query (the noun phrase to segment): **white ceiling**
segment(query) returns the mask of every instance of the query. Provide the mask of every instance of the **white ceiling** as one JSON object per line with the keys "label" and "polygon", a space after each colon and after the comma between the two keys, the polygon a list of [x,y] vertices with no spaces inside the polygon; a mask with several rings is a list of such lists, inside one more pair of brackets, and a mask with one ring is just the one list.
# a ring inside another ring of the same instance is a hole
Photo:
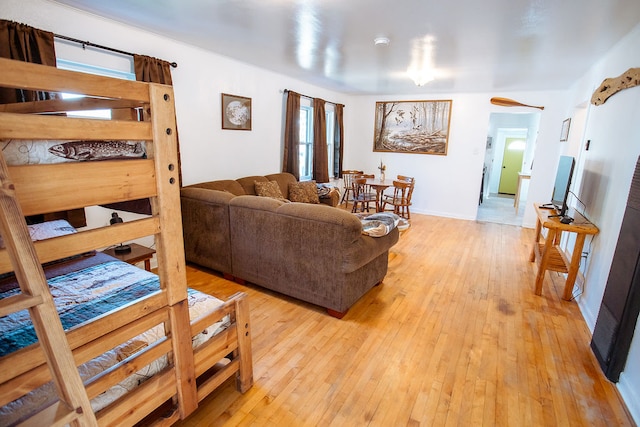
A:
{"label": "white ceiling", "polygon": [[[640,0],[452,0],[446,1],[408,0],[54,0],[62,3],[150,31],[333,90],[356,94],[406,94],[430,92],[504,92],[518,90],[543,90],[566,89],[611,47],[640,21]],[[436,79],[418,88],[406,74],[411,63],[428,65]],[[374,37],[384,36],[390,39],[389,46],[374,46]]]}

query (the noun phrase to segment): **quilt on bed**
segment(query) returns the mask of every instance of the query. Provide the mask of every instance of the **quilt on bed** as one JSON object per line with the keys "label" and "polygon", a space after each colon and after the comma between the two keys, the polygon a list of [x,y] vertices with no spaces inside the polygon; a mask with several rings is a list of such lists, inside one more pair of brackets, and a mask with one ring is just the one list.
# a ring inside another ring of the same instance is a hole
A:
{"label": "quilt on bed", "polygon": [[[93,256],[85,257],[69,262],[61,263],[45,270],[48,283],[65,330],[71,328],[160,289],[158,277],[154,274],[115,259],[105,254],[98,253]],[[163,325],[159,325],[79,367],[80,376],[85,380],[107,369],[134,353],[164,336]],[[0,356],[4,356],[37,341],[27,310],[0,318]],[[34,407],[43,407],[54,402],[53,384],[49,383],[0,409],[0,425],[9,425],[19,420]],[[92,400],[93,409],[97,411],[149,378],[167,365],[166,356],[163,356],[116,386]],[[188,289],[188,301],[190,318],[195,319],[221,305],[222,301],[203,293]],[[193,338],[194,348],[229,326],[228,318],[212,325]],[[0,281],[0,299],[13,295],[18,291],[15,280]]]}

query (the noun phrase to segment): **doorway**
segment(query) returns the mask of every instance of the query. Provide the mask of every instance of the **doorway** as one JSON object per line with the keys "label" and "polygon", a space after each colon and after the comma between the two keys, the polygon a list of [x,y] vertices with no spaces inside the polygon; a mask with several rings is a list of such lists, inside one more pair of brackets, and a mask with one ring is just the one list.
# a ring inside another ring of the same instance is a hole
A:
{"label": "doorway", "polygon": [[[518,173],[530,174],[538,131],[540,113],[491,113],[490,117],[486,148],[480,201],[476,217],[477,221],[492,222],[521,226],[526,205],[529,180],[521,180],[520,201],[518,208],[514,205],[515,194],[518,190]],[[501,180],[504,169],[507,187],[501,187]]]}

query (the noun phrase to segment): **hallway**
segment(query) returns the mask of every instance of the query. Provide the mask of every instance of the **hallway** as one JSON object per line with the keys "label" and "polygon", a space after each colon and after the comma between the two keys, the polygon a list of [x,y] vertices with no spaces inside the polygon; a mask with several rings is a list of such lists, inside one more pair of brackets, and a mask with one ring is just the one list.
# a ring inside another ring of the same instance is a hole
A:
{"label": "hallway", "polygon": [[521,200],[519,206],[517,215],[514,205],[514,196],[498,194],[491,194],[483,199],[483,203],[479,205],[477,216],[476,220],[482,222],[500,223],[501,224],[521,226],[522,224],[524,212],[526,204],[526,200]]}

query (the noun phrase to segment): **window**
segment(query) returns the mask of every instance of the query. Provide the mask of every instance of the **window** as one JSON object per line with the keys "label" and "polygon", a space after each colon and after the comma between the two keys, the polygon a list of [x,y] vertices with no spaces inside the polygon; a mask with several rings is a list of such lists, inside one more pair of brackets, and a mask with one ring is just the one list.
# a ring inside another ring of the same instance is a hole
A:
{"label": "window", "polygon": [[313,169],[313,108],[309,106],[301,106],[300,111],[300,133],[299,156],[299,170],[300,180],[311,180]]}
{"label": "window", "polygon": [[[300,180],[311,180],[313,175],[313,107],[305,105],[300,107],[300,133],[299,156],[299,170]],[[334,142],[335,114],[332,108],[327,108],[325,115],[326,124],[329,177],[333,176],[334,168]]]}
{"label": "window", "polygon": [[336,115],[332,108],[331,109],[327,108],[325,112],[326,128],[327,135],[328,165],[328,173],[329,177],[334,177],[334,168],[335,152],[334,141],[335,123],[335,119]]}
{"label": "window", "polygon": [[[135,80],[135,73],[127,72],[79,63],[62,59],[57,59],[57,68],[66,70],[83,72],[86,73],[130,80]],[[71,111],[67,112],[67,116],[90,118],[111,119],[111,110],[107,109],[102,110],[82,111]],[[84,97],[84,95],[73,94],[69,93],[62,93],[62,99],[71,99]]]}

